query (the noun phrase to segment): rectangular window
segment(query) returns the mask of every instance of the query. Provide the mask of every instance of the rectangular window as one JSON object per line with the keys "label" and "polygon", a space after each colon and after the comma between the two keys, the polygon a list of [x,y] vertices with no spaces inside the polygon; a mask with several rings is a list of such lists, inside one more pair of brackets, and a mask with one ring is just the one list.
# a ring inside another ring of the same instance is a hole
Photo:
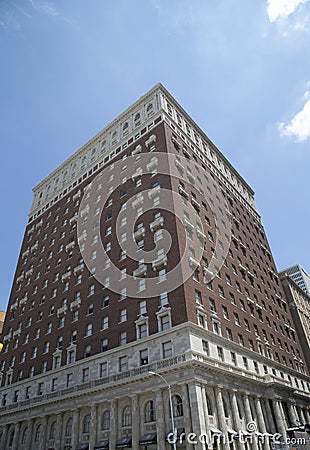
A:
{"label": "rectangular window", "polygon": [[121,322],[125,322],[127,319],[127,311],[126,309],[122,309],[120,312],[119,320],[120,324]]}
{"label": "rectangular window", "polygon": [[143,315],[147,313],[146,302],[145,300],[141,301],[139,303],[139,314],[142,315]]}
{"label": "rectangular window", "polygon": [[82,372],[82,380],[83,382],[87,382],[89,379],[89,368],[84,368]]}
{"label": "rectangular window", "polygon": [[104,317],[102,323],[102,329],[104,330],[108,329],[109,325],[109,319],[108,317]]}
{"label": "rectangular window", "polygon": [[237,361],[236,354],[234,352],[230,352],[231,358],[232,363],[236,366],[237,365]]}
{"label": "rectangular window", "polygon": [[102,352],[107,351],[108,349],[108,338],[107,340],[106,338],[102,340]]}
{"label": "rectangular window", "polygon": [[120,372],[124,372],[128,370],[128,363],[127,356],[123,356],[119,358],[119,370]]}
{"label": "rectangular window", "polygon": [[120,333],[119,337],[119,341],[120,345],[125,345],[127,342],[127,332],[124,332]]}
{"label": "rectangular window", "polygon": [[202,340],[202,347],[204,352],[209,356],[209,345],[208,341]]}
{"label": "rectangular window", "polygon": [[147,365],[148,363],[148,350],[146,349],[140,351],[140,365]]}
{"label": "rectangular window", "polygon": [[224,361],[224,355],[223,348],[218,346],[217,348],[218,358],[222,361]]}
{"label": "rectangular window", "polygon": [[107,377],[108,375],[108,366],[107,362],[105,362],[100,364],[100,377]]}
{"label": "rectangular window", "polygon": [[167,358],[172,356],[172,345],[171,341],[166,341],[168,342],[164,342],[162,345],[163,358]]}

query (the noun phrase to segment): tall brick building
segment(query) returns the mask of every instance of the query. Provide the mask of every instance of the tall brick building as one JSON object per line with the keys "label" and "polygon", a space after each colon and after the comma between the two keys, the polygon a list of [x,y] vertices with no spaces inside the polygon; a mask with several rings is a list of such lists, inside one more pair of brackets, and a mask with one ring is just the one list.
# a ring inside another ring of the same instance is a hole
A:
{"label": "tall brick building", "polygon": [[[172,448],[165,438],[175,424],[178,434],[207,433],[215,447],[226,438],[222,448],[255,449],[264,446],[251,437],[247,424],[254,422],[260,433],[280,433],[285,439],[287,428],[309,422],[309,381],[304,358],[254,199],[254,192],[209,139],[162,85],[158,84],[74,154],[36,187],[14,280],[3,331],[4,348],[1,354],[0,449],[34,449]],[[164,380],[171,385],[173,417],[171,421],[168,390]],[[194,448],[186,439],[176,444],[180,448]],[[206,448],[199,440],[195,448]]]}

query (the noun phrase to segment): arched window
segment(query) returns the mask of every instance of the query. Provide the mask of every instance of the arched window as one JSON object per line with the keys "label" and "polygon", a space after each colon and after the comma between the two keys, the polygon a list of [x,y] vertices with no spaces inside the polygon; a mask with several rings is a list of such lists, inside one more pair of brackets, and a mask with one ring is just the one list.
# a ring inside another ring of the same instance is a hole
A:
{"label": "arched window", "polygon": [[72,418],[69,418],[67,421],[65,431],[65,435],[66,437],[70,437],[72,434]]}
{"label": "arched window", "polygon": [[176,395],[172,397],[173,413],[174,417],[179,417],[183,416],[183,406],[181,397],[177,395]]}
{"label": "arched window", "polygon": [[103,413],[102,418],[102,422],[101,429],[104,430],[109,430],[110,428],[110,412],[111,411],[107,410]]}
{"label": "arched window", "polygon": [[112,142],[113,145],[116,141],[117,139],[117,133],[115,130],[112,134],[111,138]]}
{"label": "arched window", "polygon": [[145,409],[144,415],[145,419],[144,418],[145,423],[151,422],[155,421],[155,411],[153,399],[146,404]]}
{"label": "arched window", "polygon": [[28,427],[25,427],[22,433],[21,443],[22,445],[26,444],[26,440],[27,436]]}
{"label": "arched window", "polygon": [[86,156],[84,156],[81,161],[81,168],[84,168],[86,165],[86,158],[87,160]]}
{"label": "arched window", "polygon": [[83,424],[83,433],[89,433],[90,431],[90,415],[88,414],[84,417]]}
{"label": "arched window", "polygon": [[131,426],[132,422],[132,420],[131,411],[129,406],[127,406],[123,409],[122,418],[122,426],[124,427]]}
{"label": "arched window", "polygon": [[41,434],[42,428],[41,424],[39,424],[36,429],[35,434],[35,438],[34,440],[36,443],[40,441]]}
{"label": "arched window", "polygon": [[125,122],[122,128],[122,130],[123,136],[127,135],[129,131],[129,126],[128,122]]}
{"label": "arched window", "polygon": [[140,113],[137,113],[134,117],[134,122],[135,126],[138,126],[139,125],[141,121],[141,117]]}
{"label": "arched window", "polygon": [[153,104],[151,103],[149,104],[148,104],[147,108],[146,112],[147,110],[147,115],[148,117],[152,115],[153,113]]}
{"label": "arched window", "polygon": [[14,430],[12,430],[9,437],[9,447],[12,447],[14,438],[14,434],[15,434]]}
{"label": "arched window", "polygon": [[206,399],[207,405],[208,415],[213,416],[213,409],[212,404],[208,395],[206,393]]}
{"label": "arched window", "polygon": [[56,421],[54,421],[51,425],[50,430],[49,439],[55,439],[56,433]]}

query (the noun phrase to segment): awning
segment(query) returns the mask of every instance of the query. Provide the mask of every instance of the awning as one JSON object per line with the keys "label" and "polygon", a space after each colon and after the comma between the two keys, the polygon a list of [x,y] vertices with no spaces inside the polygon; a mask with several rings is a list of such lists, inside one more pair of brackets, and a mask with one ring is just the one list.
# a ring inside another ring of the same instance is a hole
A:
{"label": "awning", "polygon": [[143,445],[145,446],[155,444],[157,443],[157,434],[155,433],[147,433],[142,436],[139,441],[139,445]]}
{"label": "awning", "polygon": [[103,440],[99,442],[95,445],[94,450],[105,450],[109,449],[109,439],[104,439],[106,440]]}
{"label": "awning", "polygon": [[230,428],[227,428],[227,433],[231,435],[233,439],[238,439],[239,435],[240,434],[236,431]]}
{"label": "awning", "polygon": [[[184,432],[185,434],[185,428],[178,428],[176,429],[177,431],[177,438],[179,438]],[[171,436],[173,432],[173,430],[170,430],[168,434],[166,436],[166,441],[168,440],[168,436]]]}
{"label": "awning", "polygon": [[132,448],[132,438],[131,436],[129,437],[125,437],[118,440],[117,440],[115,449],[116,448],[121,448],[119,449],[126,448]]}
{"label": "awning", "polygon": [[234,435],[238,435],[238,432],[232,429],[228,428],[227,427],[227,432],[230,434]]}
{"label": "awning", "polygon": [[88,450],[89,448],[89,443],[84,443],[80,444],[77,448],[76,446],[76,450]]}
{"label": "awning", "polygon": [[222,431],[216,428],[212,428],[214,427],[210,428],[210,432],[214,435],[218,436],[222,436],[223,435]]}

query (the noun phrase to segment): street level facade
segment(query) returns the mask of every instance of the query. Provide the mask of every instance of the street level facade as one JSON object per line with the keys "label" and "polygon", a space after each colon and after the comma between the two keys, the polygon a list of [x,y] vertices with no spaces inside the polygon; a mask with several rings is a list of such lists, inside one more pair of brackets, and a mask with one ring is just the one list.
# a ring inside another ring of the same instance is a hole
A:
{"label": "street level facade", "polygon": [[[207,449],[207,444],[198,436],[207,435],[212,448],[241,449],[273,448],[272,439],[285,443],[288,428],[309,423],[310,379],[303,352],[276,268],[251,188],[193,120],[162,85],[158,84],[131,106],[34,188],[34,197],[17,266],[2,335],[4,347],[0,355],[1,384],[0,395],[0,449],[51,450],[123,448],[166,449],[172,448]],[[176,443],[168,443],[168,434],[176,428]],[[187,439],[190,434],[197,437],[195,443]]]}

